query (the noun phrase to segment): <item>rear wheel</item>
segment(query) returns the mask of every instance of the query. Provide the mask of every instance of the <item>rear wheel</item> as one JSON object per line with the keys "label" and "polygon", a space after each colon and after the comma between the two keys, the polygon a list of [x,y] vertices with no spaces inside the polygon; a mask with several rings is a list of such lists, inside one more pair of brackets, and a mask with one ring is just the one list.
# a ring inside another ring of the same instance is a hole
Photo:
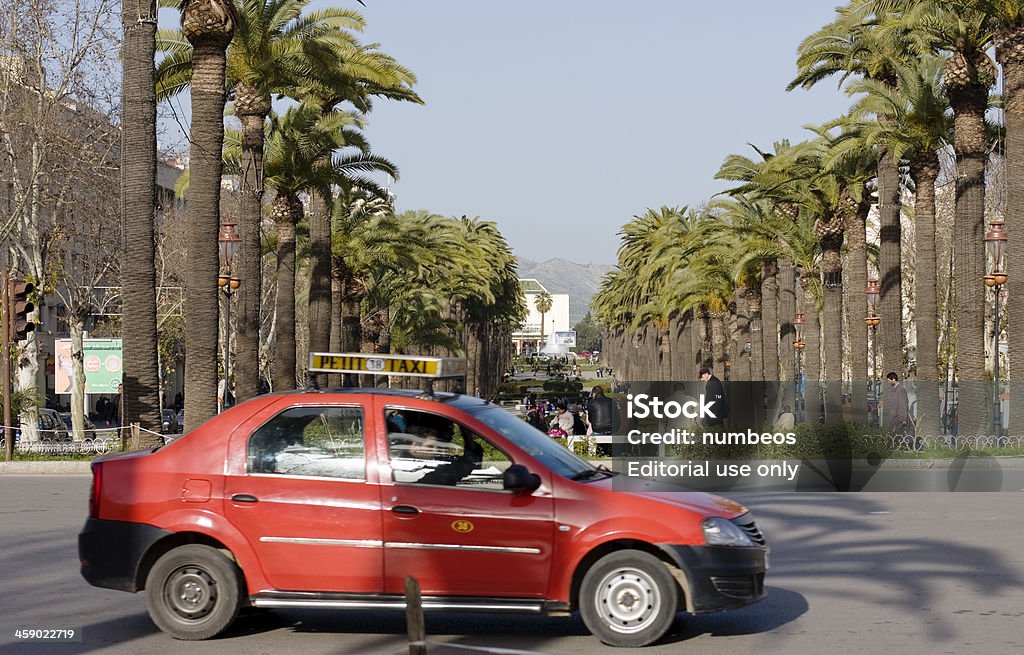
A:
{"label": "rear wheel", "polygon": [[588,629],[604,643],[619,647],[640,647],[654,642],[666,633],[675,619],[679,602],[678,587],[663,561],[644,551],[625,550],[611,553],[597,561],[587,572],[581,585],[579,597],[581,615]]}
{"label": "rear wheel", "polygon": [[243,577],[237,566],[221,552],[209,546],[193,544],[178,547],[164,554],[154,565],[148,575],[146,585],[147,608],[152,619],[159,628],[178,640],[201,640],[213,637],[225,630],[236,619],[243,597]]}

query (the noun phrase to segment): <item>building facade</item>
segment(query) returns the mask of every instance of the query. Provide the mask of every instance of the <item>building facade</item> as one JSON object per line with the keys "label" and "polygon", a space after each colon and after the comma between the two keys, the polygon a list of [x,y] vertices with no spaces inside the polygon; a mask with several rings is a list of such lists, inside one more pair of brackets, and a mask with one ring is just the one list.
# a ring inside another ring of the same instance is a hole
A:
{"label": "building facade", "polygon": [[[519,279],[525,299],[528,312],[521,327],[511,334],[516,354],[523,355],[539,352],[554,332],[567,331],[572,329],[569,314],[569,295],[551,293],[538,281],[534,279]],[[537,310],[536,303],[537,296],[545,292],[550,293],[552,301],[552,308],[543,315],[543,327],[541,313]]]}

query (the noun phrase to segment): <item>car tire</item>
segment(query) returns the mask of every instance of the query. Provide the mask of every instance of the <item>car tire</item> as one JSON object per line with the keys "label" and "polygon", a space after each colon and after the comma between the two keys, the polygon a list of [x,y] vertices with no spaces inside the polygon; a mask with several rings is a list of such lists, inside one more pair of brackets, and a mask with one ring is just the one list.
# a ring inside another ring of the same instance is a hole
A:
{"label": "car tire", "polygon": [[677,614],[680,594],[678,586],[664,562],[649,553],[636,550],[624,550],[611,553],[598,560],[585,574],[579,593],[579,606],[585,626],[605,644],[616,647],[639,647],[649,645],[663,636],[671,626]]}
{"label": "car tire", "polygon": [[233,622],[238,614],[244,595],[244,579],[238,567],[220,551],[209,546],[193,544],[177,547],[160,557],[149,572],[146,583],[146,604],[151,618],[160,629],[177,639],[190,641],[208,639],[221,633]]}

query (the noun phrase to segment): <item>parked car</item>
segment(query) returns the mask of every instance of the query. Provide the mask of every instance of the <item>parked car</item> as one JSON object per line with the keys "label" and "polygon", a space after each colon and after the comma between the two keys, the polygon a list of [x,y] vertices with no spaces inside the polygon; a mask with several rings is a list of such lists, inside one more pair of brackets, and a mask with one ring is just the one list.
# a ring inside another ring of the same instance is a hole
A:
{"label": "parked car", "polygon": [[164,409],[160,411],[162,415],[161,434],[176,434],[180,432],[180,425],[176,414],[173,409]]}
{"label": "parked car", "polygon": [[[65,426],[59,414],[56,410],[45,408],[38,408],[38,434],[40,441],[61,442],[71,441],[71,436]],[[16,434],[16,439],[22,438],[19,429]]]}
{"label": "parked car", "polygon": [[[642,647],[664,636],[680,611],[711,612],[749,605],[765,597],[766,542],[749,512],[736,502],[705,493],[658,493],[617,491],[612,470],[595,467],[497,405],[466,395],[370,388],[314,389],[259,396],[229,409],[159,449],[105,455],[93,461],[88,519],[78,539],[82,576],[95,586],[145,594],[150,617],[160,629],[181,640],[202,640],[223,633],[243,608],[402,609],[406,577],[418,579],[425,610],[512,612],[567,616],[579,609],[586,626],[606,644]],[[446,378],[465,374],[464,359],[316,353],[311,356],[311,373],[381,372]]]}
{"label": "parked car", "polygon": [[[70,412],[60,412],[59,416],[68,434],[74,437],[72,415]],[[88,416],[84,416],[84,433],[83,438],[94,438],[96,427],[92,421]]]}

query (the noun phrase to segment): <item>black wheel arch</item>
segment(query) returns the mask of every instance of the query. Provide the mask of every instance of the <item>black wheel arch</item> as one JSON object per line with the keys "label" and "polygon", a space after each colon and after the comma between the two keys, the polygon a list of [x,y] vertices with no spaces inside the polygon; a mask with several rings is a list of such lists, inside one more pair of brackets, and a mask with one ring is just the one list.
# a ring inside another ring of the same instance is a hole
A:
{"label": "black wheel arch", "polygon": [[[229,559],[237,565],[237,560],[233,553],[221,542],[206,534],[194,532],[177,532],[169,535],[151,545],[140,561],[136,573],[135,583],[138,591],[144,591],[149,573],[153,566],[163,555],[180,546],[195,544],[209,546],[220,551]],[[245,571],[238,567],[241,574],[245,583]]]}

